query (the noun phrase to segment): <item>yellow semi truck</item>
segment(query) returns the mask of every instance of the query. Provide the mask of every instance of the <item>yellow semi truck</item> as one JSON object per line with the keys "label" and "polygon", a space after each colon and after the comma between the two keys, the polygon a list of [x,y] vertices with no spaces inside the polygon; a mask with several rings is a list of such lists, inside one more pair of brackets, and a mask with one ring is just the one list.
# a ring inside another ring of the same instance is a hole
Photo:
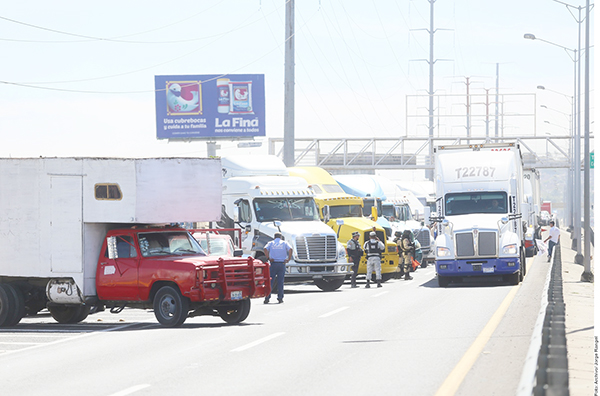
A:
{"label": "yellow semi truck", "polygon": [[[314,200],[318,207],[321,219],[336,232],[338,241],[345,247],[353,232],[357,231],[361,234],[359,241],[362,247],[368,239],[371,231],[375,231],[378,237],[387,246],[382,256],[382,279],[385,281],[395,276],[399,271],[399,258],[396,244],[387,240],[384,228],[374,221],[363,216],[363,199],[345,193],[330,174],[320,167],[288,167],[289,175],[304,178],[315,193]],[[366,274],[366,255],[363,255],[360,262],[358,274]]]}

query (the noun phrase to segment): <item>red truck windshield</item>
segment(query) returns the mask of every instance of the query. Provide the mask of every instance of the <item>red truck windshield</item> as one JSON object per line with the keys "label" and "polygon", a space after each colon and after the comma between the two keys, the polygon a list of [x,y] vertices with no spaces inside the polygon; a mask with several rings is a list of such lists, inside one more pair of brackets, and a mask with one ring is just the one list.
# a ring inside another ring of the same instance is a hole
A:
{"label": "red truck windshield", "polygon": [[138,234],[140,248],[143,257],[192,254],[205,256],[206,254],[197,241],[186,232],[166,232],[151,232]]}

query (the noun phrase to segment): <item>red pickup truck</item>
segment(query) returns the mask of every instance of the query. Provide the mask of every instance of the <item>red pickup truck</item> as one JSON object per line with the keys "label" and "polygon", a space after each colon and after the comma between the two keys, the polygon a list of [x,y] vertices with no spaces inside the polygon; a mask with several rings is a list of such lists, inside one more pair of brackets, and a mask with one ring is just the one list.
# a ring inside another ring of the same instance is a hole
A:
{"label": "red pickup truck", "polygon": [[[189,317],[204,315],[219,316],[228,323],[239,323],[246,319],[250,310],[250,298],[263,297],[270,293],[269,265],[252,258],[228,258],[207,256],[198,243],[184,228],[142,228],[116,229],[108,232],[102,246],[96,272],[97,300],[94,307],[109,308],[114,313],[119,313],[125,306],[147,309],[152,308],[158,321],[163,325],[171,327],[179,326]],[[53,317],[60,322],[74,322],[72,315],[83,316],[82,312],[71,312],[71,317],[57,317],[55,308],[49,307]]]}

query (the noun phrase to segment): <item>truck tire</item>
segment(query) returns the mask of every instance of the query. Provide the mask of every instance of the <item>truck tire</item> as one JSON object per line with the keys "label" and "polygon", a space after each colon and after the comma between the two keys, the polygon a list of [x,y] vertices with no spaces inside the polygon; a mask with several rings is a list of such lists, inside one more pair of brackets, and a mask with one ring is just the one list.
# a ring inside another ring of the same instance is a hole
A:
{"label": "truck tire", "polygon": [[3,326],[11,327],[17,325],[20,321],[25,315],[25,303],[23,294],[18,286],[15,286],[11,284],[5,284],[4,286],[8,293],[12,294],[13,308],[12,312],[8,316]]}
{"label": "truck tire", "polygon": [[343,284],[345,280],[346,279],[336,279],[332,280],[324,279],[315,279],[314,282],[317,287],[324,291],[329,292],[334,291],[340,288]]}
{"label": "truck tire", "polygon": [[90,309],[90,305],[55,305],[49,304],[48,309],[51,315],[58,323],[65,324],[73,324],[78,323],[84,320],[88,316]]}
{"label": "truck tire", "polygon": [[177,327],[184,323],[188,315],[189,309],[189,300],[181,295],[181,293],[173,287],[169,286],[164,286],[159,289],[154,298],[153,305],[155,316],[159,323],[168,327]]}
{"label": "truck tire", "polygon": [[448,277],[446,277],[438,275],[438,283],[439,287],[444,287],[444,288],[448,287],[449,283],[449,281]]}
{"label": "truck tire", "polygon": [[241,322],[245,320],[248,316],[250,311],[251,305],[250,298],[239,301],[238,307],[234,309],[228,308],[218,308],[218,312],[220,317],[226,322],[230,324],[236,324]]}
{"label": "truck tire", "polygon": [[12,293],[9,299],[9,294],[6,288],[6,284],[0,284],[0,327],[4,327],[6,322],[8,318],[12,316],[13,307],[11,302],[12,298]]}

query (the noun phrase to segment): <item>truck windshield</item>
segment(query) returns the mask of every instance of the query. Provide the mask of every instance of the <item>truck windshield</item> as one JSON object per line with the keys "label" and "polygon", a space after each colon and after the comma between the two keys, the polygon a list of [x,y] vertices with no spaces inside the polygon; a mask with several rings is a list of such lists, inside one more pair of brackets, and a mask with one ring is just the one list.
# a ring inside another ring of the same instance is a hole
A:
{"label": "truck windshield", "polygon": [[362,207],[359,205],[340,205],[338,206],[330,206],[330,217],[336,219],[334,218],[353,217],[362,217]]}
{"label": "truck windshield", "polygon": [[319,215],[314,201],[312,197],[296,198],[288,198],[284,197],[278,198],[274,197],[272,198],[258,198],[253,201],[256,217],[259,222],[278,220],[283,221],[310,221],[314,220],[319,221]]}
{"label": "truck windshield", "polygon": [[383,216],[388,217],[396,217],[395,208],[393,205],[383,205]]}
{"label": "truck windshield", "polygon": [[468,192],[464,193],[457,193],[447,194],[445,197],[445,215],[475,214],[482,213],[507,213],[507,196],[505,192],[491,192],[471,193]]}
{"label": "truck windshield", "polygon": [[206,256],[206,254],[197,241],[186,232],[166,232],[151,232],[138,234],[139,243],[142,256],[146,257],[172,255],[197,255]]}

